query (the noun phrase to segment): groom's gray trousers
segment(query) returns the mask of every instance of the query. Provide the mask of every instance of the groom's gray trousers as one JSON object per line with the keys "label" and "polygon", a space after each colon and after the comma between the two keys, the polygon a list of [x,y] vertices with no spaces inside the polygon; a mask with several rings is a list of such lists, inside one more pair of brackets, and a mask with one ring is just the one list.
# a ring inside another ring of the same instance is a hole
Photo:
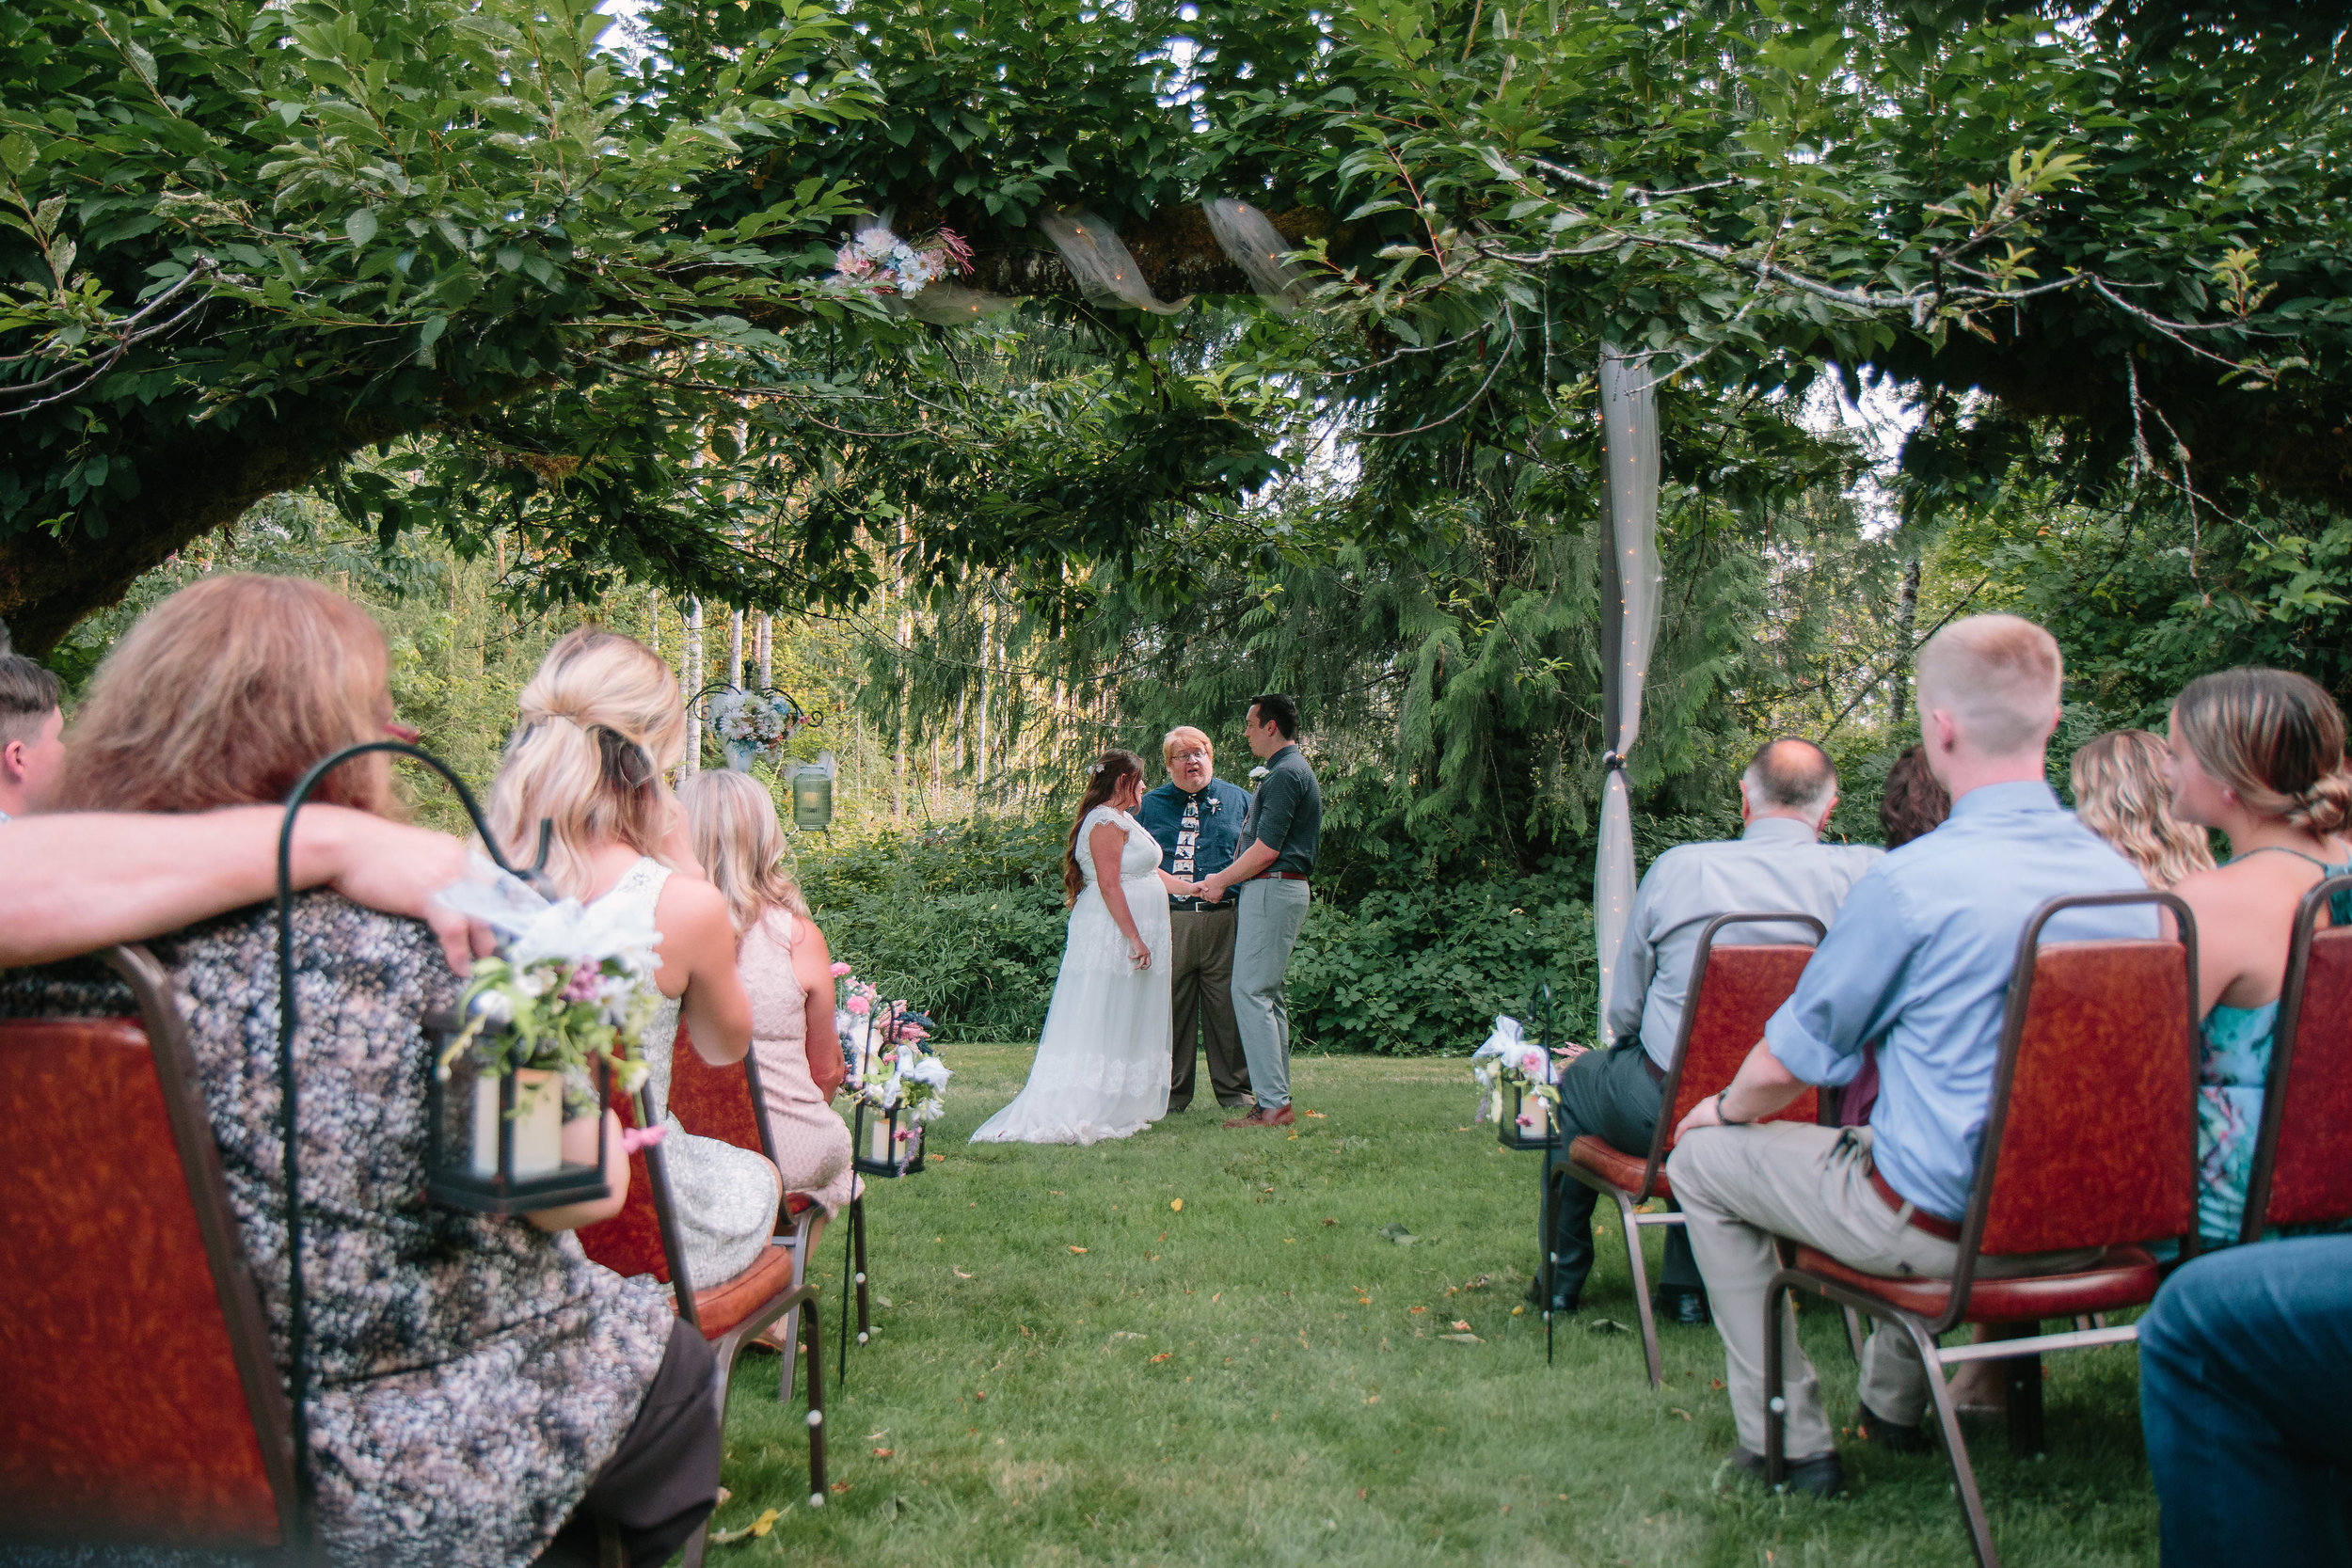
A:
{"label": "groom's gray trousers", "polygon": [[1290,955],[1305,921],[1310,902],[1309,884],[1303,880],[1262,878],[1246,882],[1240,888],[1231,990],[1254,1100],[1262,1110],[1276,1110],[1290,1103],[1289,1067],[1290,1026],[1283,993],[1283,981]]}

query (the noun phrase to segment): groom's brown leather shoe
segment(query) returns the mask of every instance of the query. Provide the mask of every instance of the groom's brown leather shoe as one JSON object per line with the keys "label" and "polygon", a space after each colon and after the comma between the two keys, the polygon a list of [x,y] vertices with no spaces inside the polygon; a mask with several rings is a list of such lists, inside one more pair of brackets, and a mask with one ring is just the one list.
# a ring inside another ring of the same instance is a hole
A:
{"label": "groom's brown leather shoe", "polygon": [[1247,1117],[1226,1121],[1223,1125],[1228,1128],[1289,1126],[1295,1122],[1295,1115],[1291,1105],[1286,1103],[1271,1112],[1259,1108]]}

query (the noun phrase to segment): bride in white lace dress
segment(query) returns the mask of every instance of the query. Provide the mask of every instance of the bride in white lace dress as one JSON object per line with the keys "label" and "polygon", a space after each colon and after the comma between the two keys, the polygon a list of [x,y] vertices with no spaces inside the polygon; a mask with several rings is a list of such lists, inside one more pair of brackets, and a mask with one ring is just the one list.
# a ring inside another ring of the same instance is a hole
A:
{"label": "bride in white lace dress", "polygon": [[1065,857],[1065,883],[1072,910],[1065,952],[1027,1085],[1017,1098],[982,1125],[972,1142],[1086,1143],[1130,1136],[1166,1115],[1172,1069],[1168,894],[1189,895],[1194,885],[1162,874],[1160,846],[1132,816],[1145,787],[1142,759],[1128,751],[1111,751],[1099,760],[1083,800]]}

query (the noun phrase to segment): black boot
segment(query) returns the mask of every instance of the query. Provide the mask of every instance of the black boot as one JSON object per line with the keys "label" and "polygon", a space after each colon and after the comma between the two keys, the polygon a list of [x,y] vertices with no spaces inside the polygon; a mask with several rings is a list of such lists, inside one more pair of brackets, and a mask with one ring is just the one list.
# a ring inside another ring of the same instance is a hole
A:
{"label": "black boot", "polygon": [[1705,1287],[1661,1284],[1657,1289],[1654,1300],[1654,1311],[1661,1320],[1686,1326],[1708,1326],[1713,1323]]}

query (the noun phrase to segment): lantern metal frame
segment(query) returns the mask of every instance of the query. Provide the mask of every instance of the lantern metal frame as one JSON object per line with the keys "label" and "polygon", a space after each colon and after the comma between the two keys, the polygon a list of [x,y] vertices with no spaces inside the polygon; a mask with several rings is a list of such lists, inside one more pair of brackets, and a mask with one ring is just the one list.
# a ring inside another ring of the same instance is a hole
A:
{"label": "lantern metal frame", "polygon": [[892,1149],[904,1149],[904,1155],[888,1161],[876,1161],[867,1154],[866,1123],[868,1111],[874,1109],[866,1101],[859,1101],[853,1127],[853,1168],[860,1173],[882,1179],[895,1179],[920,1173],[924,1167],[924,1123],[909,1118],[902,1124],[910,1132],[902,1144],[899,1138],[903,1103],[887,1109],[886,1121]]}
{"label": "lantern metal frame", "polygon": [[[501,869],[532,882],[539,880],[551,839],[551,821],[541,822],[537,861],[529,870],[517,870],[504,859],[469,788],[445,762],[409,742],[388,739],[356,744],[332,753],[308,768],[288,794],[278,845],[276,913],[278,950],[279,1021],[278,1059],[287,1256],[288,1388],[295,1506],[307,1535],[314,1521],[315,1483],[310,1462],[308,1402],[309,1385],[308,1303],[302,1269],[303,1227],[299,1190],[298,1085],[293,1059],[299,1022],[294,977],[293,843],[298,814],[322,781],[337,768],[362,755],[378,752],[407,757],[437,771],[456,793],[490,858]],[[512,1129],[503,1129],[501,1138],[502,1156],[511,1163]],[[601,1182],[602,1121],[599,1117],[599,1196],[610,1196]],[[439,1125],[437,1117],[427,1134],[435,1137]]]}
{"label": "lantern metal frame", "polygon": [[[1557,1108],[1534,1097],[1547,1106],[1547,1132],[1539,1137],[1529,1137],[1517,1120],[1529,1096],[1526,1085],[1507,1081],[1498,1085],[1499,1100],[1506,1102],[1498,1117],[1498,1143],[1505,1150],[1547,1152],[1562,1148]],[[1536,1024],[1537,1045],[1545,1051],[1549,1065],[1553,1022],[1551,988],[1548,981],[1541,986],[1531,1012]]]}

